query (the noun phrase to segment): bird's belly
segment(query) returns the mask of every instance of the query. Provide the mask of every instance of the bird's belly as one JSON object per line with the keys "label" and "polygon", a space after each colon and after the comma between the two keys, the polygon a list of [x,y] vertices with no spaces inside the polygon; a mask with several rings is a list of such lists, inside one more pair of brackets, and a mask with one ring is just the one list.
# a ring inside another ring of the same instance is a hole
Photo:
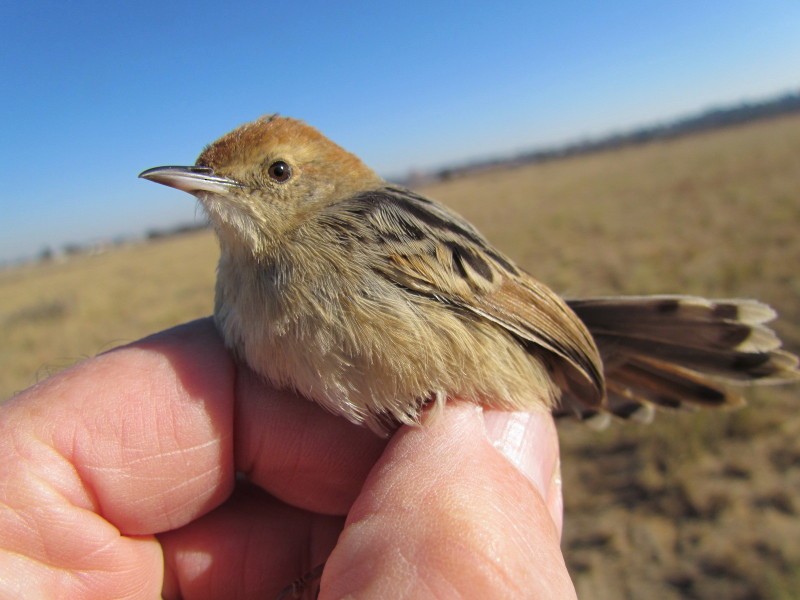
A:
{"label": "bird's belly", "polygon": [[[246,297],[239,286],[235,301],[217,302],[216,322],[228,346],[255,371],[278,387],[293,389],[334,413],[383,433],[395,423],[417,423],[426,400],[454,397],[509,409],[526,409],[551,406],[557,393],[543,362],[522,348],[507,332],[486,321],[457,312],[436,301],[393,288],[368,294],[356,288],[337,295],[300,297],[289,290],[279,296]],[[248,311],[257,302],[269,310]],[[260,316],[252,319],[252,311]]]}

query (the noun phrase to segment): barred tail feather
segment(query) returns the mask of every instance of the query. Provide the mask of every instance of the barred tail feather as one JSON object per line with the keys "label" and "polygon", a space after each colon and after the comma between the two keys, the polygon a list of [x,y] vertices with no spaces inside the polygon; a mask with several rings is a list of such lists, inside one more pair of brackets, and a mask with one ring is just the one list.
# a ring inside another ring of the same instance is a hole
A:
{"label": "barred tail feather", "polygon": [[[744,399],[731,387],[753,384],[778,383],[800,380],[797,357],[780,349],[781,341],[765,324],[775,318],[776,312],[765,304],[752,300],[714,300],[685,296],[634,296],[572,300],[567,303],[588,327],[596,342],[603,360],[608,393],[604,411],[625,419],[648,421],[653,418],[654,408],[729,407],[743,405]],[[577,397],[566,392],[556,415],[570,414],[591,422],[604,424],[603,411],[583,405]]]}

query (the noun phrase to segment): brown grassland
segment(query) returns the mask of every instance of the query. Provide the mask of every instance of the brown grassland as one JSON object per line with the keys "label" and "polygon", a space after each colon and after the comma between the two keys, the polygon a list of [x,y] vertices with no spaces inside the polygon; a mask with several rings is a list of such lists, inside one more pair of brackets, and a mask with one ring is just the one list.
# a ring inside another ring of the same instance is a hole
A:
{"label": "brown grassland", "polygon": [[[677,139],[517,168],[500,168],[425,187],[422,191],[456,208],[529,271],[566,296],[681,292],[714,297],[757,297],[775,306],[782,316],[775,326],[790,350],[800,352],[800,116],[790,116]],[[615,424],[599,433],[575,423],[560,423],[566,518],[563,546],[572,576],[582,599],[657,598],[799,598],[800,590],[800,385],[754,390],[748,408],[730,413],[662,414],[649,426]],[[211,312],[216,249],[212,233],[201,232],[69,259],[0,271],[0,399],[85,357],[146,334]]]}

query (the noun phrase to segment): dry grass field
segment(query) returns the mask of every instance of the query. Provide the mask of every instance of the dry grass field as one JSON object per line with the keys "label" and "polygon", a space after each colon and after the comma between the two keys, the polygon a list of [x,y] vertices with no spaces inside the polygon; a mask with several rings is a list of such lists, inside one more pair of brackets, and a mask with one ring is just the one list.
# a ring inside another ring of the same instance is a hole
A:
{"label": "dry grass field", "polygon": [[[426,187],[423,191],[458,209],[528,270],[567,296],[682,292],[717,297],[757,297],[774,305],[782,315],[776,326],[791,351],[800,351],[800,118],[793,116],[647,145],[511,169],[494,169]],[[751,394],[749,408],[731,413],[663,414],[650,426],[615,425],[599,433],[569,422],[561,426],[566,514],[564,550],[581,599],[664,598],[790,599],[800,596],[800,387],[768,388]],[[0,398],[96,352],[211,311],[216,247],[211,233],[202,232],[88,256],[0,271]]]}

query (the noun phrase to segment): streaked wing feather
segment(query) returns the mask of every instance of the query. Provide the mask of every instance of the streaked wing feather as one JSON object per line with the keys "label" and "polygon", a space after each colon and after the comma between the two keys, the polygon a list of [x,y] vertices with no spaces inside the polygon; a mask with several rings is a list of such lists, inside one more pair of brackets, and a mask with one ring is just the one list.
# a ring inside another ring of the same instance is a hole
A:
{"label": "streaked wing feather", "polygon": [[467,222],[441,205],[401,188],[386,187],[350,200],[350,211],[368,224],[377,241],[385,244],[373,267],[376,271],[396,284],[480,316],[507,330],[533,351],[547,350],[562,368],[566,384],[589,405],[601,405],[604,397],[602,366],[595,343],[586,328],[559,296],[515,267],[512,262],[495,249]]}

